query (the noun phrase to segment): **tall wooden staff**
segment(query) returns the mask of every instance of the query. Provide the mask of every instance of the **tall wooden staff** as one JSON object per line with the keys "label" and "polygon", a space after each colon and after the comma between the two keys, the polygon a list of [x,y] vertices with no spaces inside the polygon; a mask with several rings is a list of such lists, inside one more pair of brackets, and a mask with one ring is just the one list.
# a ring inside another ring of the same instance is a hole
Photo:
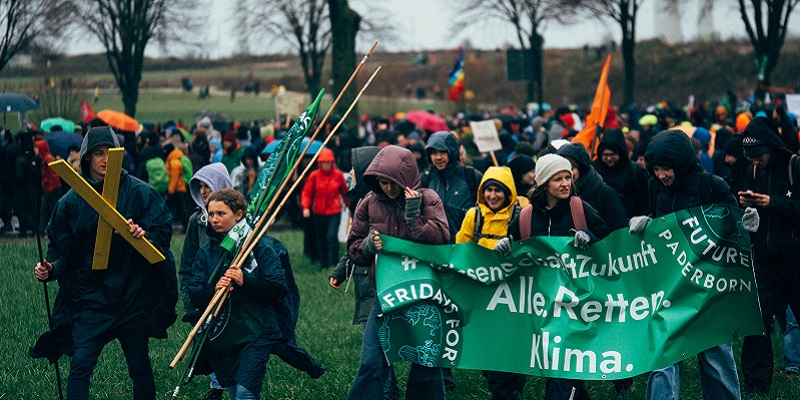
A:
{"label": "tall wooden staff", "polygon": [[[41,216],[39,210],[34,210],[35,222],[34,230],[36,234],[38,249],[39,260],[41,265],[44,265],[44,260],[41,239],[41,234],[39,230]],[[31,155],[33,153],[27,153],[28,163],[28,179],[31,201],[31,206],[35,209],[37,202],[35,201],[32,171],[32,167],[34,164]],[[49,328],[52,329],[53,325],[51,309],[48,289],[46,281],[42,281],[45,302]],[[60,368],[57,359],[54,365],[56,378],[60,400],[64,399],[61,379]]]}

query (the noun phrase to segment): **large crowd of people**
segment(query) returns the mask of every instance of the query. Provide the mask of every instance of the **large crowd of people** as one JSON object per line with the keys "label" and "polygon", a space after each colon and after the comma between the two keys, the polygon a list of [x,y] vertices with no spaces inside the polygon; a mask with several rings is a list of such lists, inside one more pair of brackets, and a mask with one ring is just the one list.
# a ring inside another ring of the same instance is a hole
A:
{"label": "large crowd of people", "polygon": [[[304,232],[305,255],[322,268],[333,268],[328,281],[335,290],[352,277],[356,290],[355,324],[365,324],[359,369],[348,395],[348,399],[398,398],[396,374],[382,353],[374,319],[382,312],[375,290],[375,255],[382,250],[382,234],[426,244],[476,243],[506,255],[513,242],[532,236],[574,236],[576,246],[584,247],[620,228],[638,235],[650,219],[695,206],[718,203],[747,208],[741,224],[752,233],[754,268],[765,329],[774,329],[773,317],[785,338],[783,374],[794,376],[800,372],[800,332],[796,321],[800,310],[800,271],[792,266],[791,254],[800,239],[800,181],[798,120],[780,96],[773,104],[755,106],[742,101],[705,102],[683,107],[664,102],[646,108],[610,109],[591,146],[571,142],[585,124],[586,111],[569,107],[441,115],[451,129],[433,132],[404,118],[403,114],[362,117],[355,126],[337,131],[326,148],[320,149],[316,167],[285,207],[284,219]],[[148,337],[163,337],[163,331],[177,316],[165,311],[182,299],[185,322],[194,322],[217,288],[231,286],[241,302],[266,311],[256,317],[260,327],[233,366],[210,359],[215,375],[207,399],[221,398],[224,386],[235,399],[258,398],[268,356],[273,353],[316,379],[325,370],[297,344],[294,333],[299,299],[285,246],[270,236],[258,243],[249,268],[214,268],[225,261],[220,239],[241,221],[260,166],[267,160],[271,142],[282,138],[286,128],[263,120],[219,126],[206,117],[186,126],[180,121],[143,125],[138,132],[118,131],[96,119],[70,133],[55,125],[46,133],[31,129],[12,135],[7,129],[0,132],[0,162],[8,173],[1,175],[0,212],[3,236],[24,238],[31,234],[46,234],[50,242],[46,261],[36,266],[37,279],[60,281],[56,325],[38,341],[31,354],[41,358],[65,353],[73,357],[67,386],[68,398],[88,398],[89,378],[102,348],[112,339],[120,339],[134,385],[134,398],[154,398],[153,376],[146,353]],[[159,269],[143,273],[132,265],[144,262],[124,240],[114,238],[114,274],[99,275],[90,269],[97,217],[88,218],[93,211],[46,165],[55,159],[66,159],[97,191],[102,188],[109,147],[125,147],[120,199],[134,236],[147,238],[168,255],[171,227],[186,234],[178,285],[171,254]],[[744,382],[740,383],[730,341],[698,354],[704,399],[741,399],[743,394],[768,393],[773,377],[773,351],[769,337],[745,337],[741,360]],[[457,384],[449,370],[412,364],[406,386],[406,399],[441,399]],[[679,398],[681,363],[651,372],[646,389],[648,399]],[[522,399],[526,376],[493,371],[483,371],[493,399]],[[491,154],[479,152],[468,122],[494,119],[502,149]],[[581,380],[548,379],[545,399],[589,398]],[[338,229],[344,208],[352,217],[344,255],[340,257]],[[612,382],[622,396],[634,389],[632,379]],[[114,314],[120,300],[142,313]],[[114,286],[124,294],[121,300],[99,290]],[[335,121],[328,121],[321,134],[329,132]]]}

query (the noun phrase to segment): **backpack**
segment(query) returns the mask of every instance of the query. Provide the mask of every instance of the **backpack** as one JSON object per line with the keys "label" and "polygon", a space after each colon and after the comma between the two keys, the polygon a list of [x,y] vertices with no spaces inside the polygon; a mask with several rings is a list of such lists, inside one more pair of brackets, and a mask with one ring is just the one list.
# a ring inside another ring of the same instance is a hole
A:
{"label": "backpack", "polygon": [[[488,234],[482,233],[483,222],[483,217],[479,206],[475,206],[473,209],[475,213],[474,226],[472,242],[477,243],[481,238],[498,239],[502,239],[506,236],[501,236],[492,234]],[[515,202],[512,210],[512,214],[506,224],[510,224],[513,220],[519,216],[522,208],[517,201]]]}
{"label": "backpack", "polygon": [[[464,178],[468,186],[469,191],[475,198],[477,201],[478,181],[476,175],[477,170],[474,167],[465,165],[463,169]],[[423,170],[420,177],[421,181],[421,187],[425,188],[429,188],[428,184],[429,185],[431,170],[430,168]]]}
{"label": "backpack", "polygon": [[163,194],[167,193],[169,185],[169,179],[167,170],[164,161],[159,157],[154,157],[146,162],[145,166],[148,176],[148,182],[159,194]]}
{"label": "backpack", "polygon": [[[570,196],[570,208],[575,230],[584,230],[588,228],[587,224],[582,200],[577,196]],[[531,227],[533,207],[530,205],[525,207],[520,211],[519,218],[519,225],[521,238],[518,240],[530,238],[531,234]]]}
{"label": "backpack", "polygon": [[185,183],[188,186],[193,175],[194,174],[193,167],[191,160],[187,156],[183,155],[180,157],[180,161],[183,167],[183,172],[182,176]]}

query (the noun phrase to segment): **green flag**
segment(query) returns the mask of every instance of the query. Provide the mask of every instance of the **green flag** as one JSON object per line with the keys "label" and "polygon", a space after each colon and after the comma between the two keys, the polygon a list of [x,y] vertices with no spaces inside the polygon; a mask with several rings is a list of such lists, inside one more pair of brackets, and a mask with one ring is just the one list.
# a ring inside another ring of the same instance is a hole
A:
{"label": "green flag", "polygon": [[261,216],[271,202],[277,191],[287,177],[302,149],[302,140],[308,131],[316,116],[317,111],[325,91],[323,88],[311,104],[299,117],[270,156],[260,171],[250,195],[250,202],[247,212],[247,218],[251,223]]}
{"label": "green flag", "polygon": [[631,235],[626,228],[616,231],[584,252],[574,247],[572,237],[536,237],[514,243],[508,258],[472,243],[438,246],[418,244],[383,236],[383,250],[377,258],[377,292],[384,314],[377,324],[382,345],[389,361],[405,360],[429,366],[502,371],[541,376],[587,380],[622,379],[667,366],[739,336],[763,334],[764,328],[759,309],[748,234],[741,225],[742,210],[718,204],[684,210],[650,221],[642,235]]}

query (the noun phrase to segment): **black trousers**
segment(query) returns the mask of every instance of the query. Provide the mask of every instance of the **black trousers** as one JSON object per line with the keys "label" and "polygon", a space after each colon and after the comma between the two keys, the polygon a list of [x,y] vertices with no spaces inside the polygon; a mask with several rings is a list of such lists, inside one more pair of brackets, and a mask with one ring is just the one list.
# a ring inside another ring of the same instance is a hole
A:
{"label": "black trousers", "polygon": [[[795,261],[790,260],[788,256],[777,259],[761,261],[755,260],[755,273],[758,289],[758,293],[765,334],[767,331],[766,327],[771,325],[773,317],[779,312],[784,312],[786,308],[778,308],[782,305],[788,304],[792,309],[796,318],[800,318],[800,268]],[[770,336],[746,336],[744,340],[742,352],[742,367],[745,389],[761,392],[768,391],[772,382],[774,365],[772,343]]]}
{"label": "black trousers", "polygon": [[339,260],[339,250],[338,231],[341,219],[341,214],[337,214],[326,216],[316,214],[312,214],[312,220],[314,225],[317,255],[321,267],[324,268],[335,266]]}

